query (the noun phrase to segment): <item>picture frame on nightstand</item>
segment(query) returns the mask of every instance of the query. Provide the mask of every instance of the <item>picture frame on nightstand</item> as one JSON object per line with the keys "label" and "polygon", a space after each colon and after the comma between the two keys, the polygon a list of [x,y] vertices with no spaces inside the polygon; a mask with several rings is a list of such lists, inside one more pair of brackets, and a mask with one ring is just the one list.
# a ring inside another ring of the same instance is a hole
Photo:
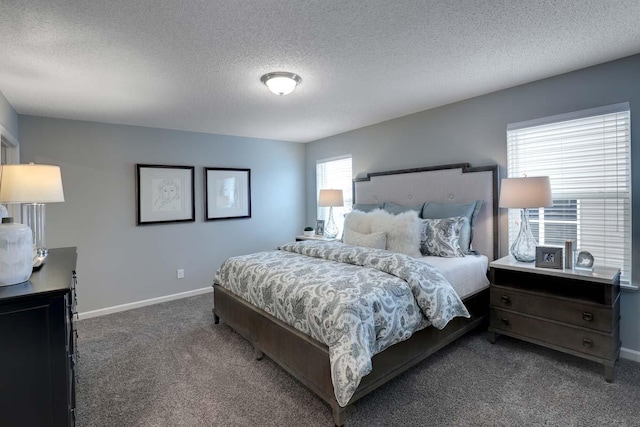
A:
{"label": "picture frame on nightstand", "polygon": [[325,221],[323,220],[317,220],[316,224],[316,228],[315,232],[317,236],[321,236],[324,235],[324,229]]}
{"label": "picture frame on nightstand", "polygon": [[537,246],[536,251],[535,266],[541,268],[546,268],[563,269],[563,248],[557,247]]}

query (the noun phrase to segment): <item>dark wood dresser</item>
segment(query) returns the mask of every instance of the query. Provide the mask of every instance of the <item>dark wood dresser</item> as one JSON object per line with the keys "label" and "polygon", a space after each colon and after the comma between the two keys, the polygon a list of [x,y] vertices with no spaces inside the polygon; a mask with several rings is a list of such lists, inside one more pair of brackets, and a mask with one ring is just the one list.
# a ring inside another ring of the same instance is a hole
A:
{"label": "dark wood dresser", "polygon": [[42,427],[47,426],[64,427],[75,426],[75,380],[76,338],[73,320],[76,313],[76,248],[51,249],[45,265],[38,271],[33,273],[29,280],[20,284],[0,288],[0,426],[5,427]]}
{"label": "dark wood dresser", "polygon": [[510,257],[505,257],[490,263],[491,288],[490,293],[490,316],[489,341],[495,342],[496,334],[507,335],[600,363],[604,366],[604,377],[609,382],[613,382],[613,369],[620,352],[619,328],[620,312],[620,269],[597,269],[593,271],[552,269],[535,267],[533,263],[521,263]]}

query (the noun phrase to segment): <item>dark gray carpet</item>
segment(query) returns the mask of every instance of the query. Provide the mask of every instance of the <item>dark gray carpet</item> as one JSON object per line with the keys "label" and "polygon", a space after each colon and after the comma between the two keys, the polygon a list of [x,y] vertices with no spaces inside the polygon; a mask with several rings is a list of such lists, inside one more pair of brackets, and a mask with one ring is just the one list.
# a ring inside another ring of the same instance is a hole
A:
{"label": "dark gray carpet", "polygon": [[[270,360],[255,361],[251,345],[225,325],[214,325],[211,312],[212,294],[207,294],[79,322],[79,352],[77,399],[79,426],[332,426],[333,422],[329,407]],[[347,412],[346,421],[349,426],[414,425],[419,426],[640,426],[640,364],[624,360],[617,362],[615,384],[605,383],[601,365],[504,337],[494,345],[488,343],[483,332],[466,336],[358,402]]]}

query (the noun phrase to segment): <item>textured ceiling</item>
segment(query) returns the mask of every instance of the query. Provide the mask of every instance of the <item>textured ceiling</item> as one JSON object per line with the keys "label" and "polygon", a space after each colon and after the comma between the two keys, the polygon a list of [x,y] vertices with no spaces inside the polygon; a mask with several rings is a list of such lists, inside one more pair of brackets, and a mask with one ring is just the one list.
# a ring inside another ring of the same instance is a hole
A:
{"label": "textured ceiling", "polygon": [[[447,0],[359,0],[103,0],[1,0],[0,5],[0,88],[18,113],[34,115],[305,142],[486,93],[634,54],[640,52],[640,1],[636,0]],[[259,80],[262,73],[285,70],[299,74],[303,81],[293,94],[281,98],[271,94]]]}

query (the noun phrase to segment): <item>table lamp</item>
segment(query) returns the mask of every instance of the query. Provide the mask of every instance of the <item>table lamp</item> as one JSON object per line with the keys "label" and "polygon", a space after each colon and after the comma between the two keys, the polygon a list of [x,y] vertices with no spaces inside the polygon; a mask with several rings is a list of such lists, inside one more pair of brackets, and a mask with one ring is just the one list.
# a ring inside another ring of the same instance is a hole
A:
{"label": "table lamp", "polygon": [[0,203],[22,203],[22,221],[32,230],[34,247],[34,268],[40,267],[44,262],[48,253],[45,237],[45,203],[64,202],[64,196],[60,170],[59,166],[28,163],[30,164],[21,164],[3,165],[0,180]]}
{"label": "table lamp", "polygon": [[548,176],[538,177],[508,178],[502,179],[499,203],[499,207],[504,208],[521,208],[521,216],[520,229],[515,240],[510,248],[510,252],[517,261],[526,262],[531,262],[535,261],[537,243],[531,232],[528,209],[533,208],[549,207],[553,205],[549,178]]}
{"label": "table lamp", "polygon": [[328,238],[335,238],[338,233],[338,228],[333,218],[332,208],[335,207],[344,206],[343,191],[334,189],[321,189],[319,195],[318,206],[323,207],[330,207],[329,218],[324,230],[324,236]]}

